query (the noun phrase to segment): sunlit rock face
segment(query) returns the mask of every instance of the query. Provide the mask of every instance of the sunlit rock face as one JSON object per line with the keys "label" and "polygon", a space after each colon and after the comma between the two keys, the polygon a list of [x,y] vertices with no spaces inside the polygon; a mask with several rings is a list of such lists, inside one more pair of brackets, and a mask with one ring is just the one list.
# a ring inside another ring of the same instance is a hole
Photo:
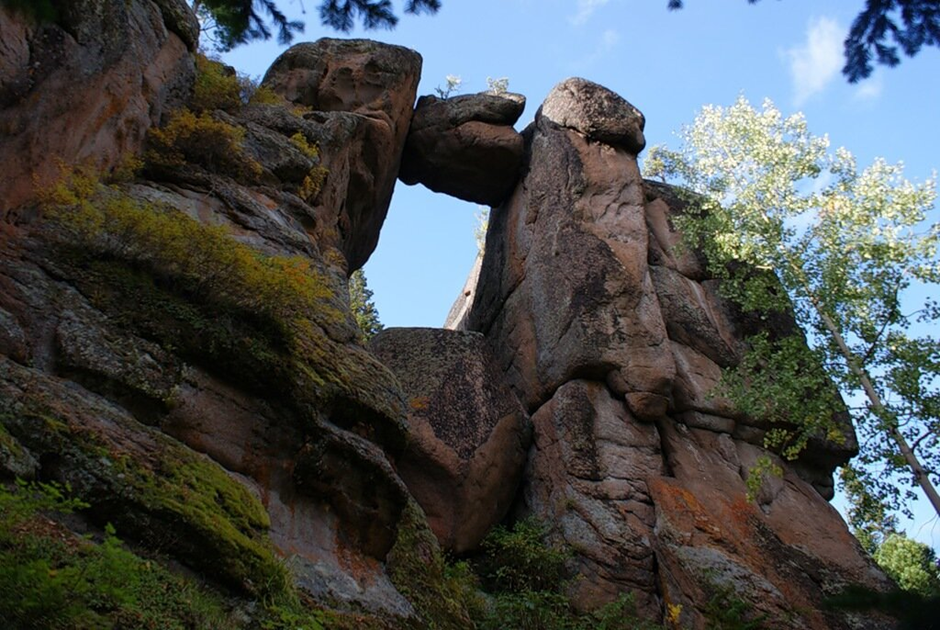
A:
{"label": "sunlit rock face", "polygon": [[84,0],[63,4],[58,23],[39,25],[25,15],[8,10],[0,11],[0,165],[0,214],[34,198],[38,190],[51,184],[58,175],[58,163],[89,163],[104,171],[118,165],[128,154],[141,150],[147,130],[170,109],[180,106],[192,88],[193,64],[190,52],[195,48],[199,25],[189,9],[178,0]]}
{"label": "sunlit rock face", "polygon": [[[571,79],[554,88],[526,132],[525,175],[507,201],[492,211],[479,280],[462,292],[473,299],[468,313],[463,296],[454,325],[486,334],[505,378],[532,416],[534,439],[523,480],[519,514],[531,514],[551,524],[554,538],[575,550],[570,565],[577,577],[571,588],[577,606],[589,609],[631,591],[644,615],[661,619],[664,610],[679,611],[679,627],[703,628],[707,603],[725,588],[774,620],[792,619],[779,627],[824,628],[891,627],[885,620],[863,619],[823,609],[822,599],[852,582],[882,591],[889,582],[864,554],[828,500],[832,495],[832,470],[855,452],[854,434],[844,444],[820,443],[793,465],[769,454],[785,473],[768,481],[754,503],[746,500],[745,478],[763,450],[764,423],[736,413],[730,401],[711,395],[723,368],[739,362],[744,340],[756,326],[722,298],[699,255],[682,246],[671,220],[686,205],[670,188],[642,180],[635,155],[644,147],[643,115],[623,98],[583,79]],[[792,327],[786,316],[772,326]]]}

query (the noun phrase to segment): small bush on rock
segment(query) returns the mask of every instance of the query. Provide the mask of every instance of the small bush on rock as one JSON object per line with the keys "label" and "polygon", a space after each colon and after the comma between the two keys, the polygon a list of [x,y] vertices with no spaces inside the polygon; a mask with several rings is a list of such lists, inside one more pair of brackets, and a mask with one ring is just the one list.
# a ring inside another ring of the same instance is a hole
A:
{"label": "small bush on rock", "polygon": [[208,170],[226,174],[251,181],[257,180],[262,170],[259,164],[245,155],[242,146],[245,134],[244,130],[214,118],[207,111],[197,115],[186,108],[175,113],[164,127],[152,129],[149,134],[149,149],[146,155],[148,164],[159,169],[177,169],[189,164],[199,165]]}
{"label": "small bush on rock", "polygon": [[233,69],[218,61],[213,60],[201,54],[195,56],[196,76],[193,96],[190,103],[193,110],[199,113],[206,111],[221,110],[233,113],[239,110],[243,104],[242,95],[243,88],[242,81]]}

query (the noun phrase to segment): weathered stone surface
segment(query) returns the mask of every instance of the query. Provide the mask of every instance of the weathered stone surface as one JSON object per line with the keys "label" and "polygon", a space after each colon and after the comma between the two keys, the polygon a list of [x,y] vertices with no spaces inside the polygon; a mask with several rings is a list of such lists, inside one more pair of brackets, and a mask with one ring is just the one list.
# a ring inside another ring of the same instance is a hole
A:
{"label": "weathered stone surface", "polygon": [[667,335],[647,264],[648,234],[644,212],[643,186],[634,156],[624,150],[586,140],[582,133],[560,128],[539,114],[529,140],[529,160],[526,176],[509,199],[491,213],[484,260],[472,310],[467,319],[469,329],[485,332],[492,342],[508,380],[530,411],[543,404],[560,385],[574,377],[608,378],[618,395],[627,396],[636,415],[651,419],[665,413],[676,369],[666,345]]}
{"label": "weathered stone surface", "polygon": [[859,547],[837,512],[780,460],[775,460],[785,471],[782,479],[768,478],[755,504],[745,500],[744,478],[758,456],[765,453],[759,448],[707,430],[684,429],[679,425],[664,425],[663,448],[669,455],[671,475],[649,480],[649,490],[657,513],[653,543],[660,568],[664,601],[682,606],[680,627],[706,628],[698,612],[722,588],[750,603],[756,614],[763,613],[779,627],[831,629],[894,628],[893,622],[868,612],[862,620],[846,612],[828,611],[821,602],[851,583],[877,590],[890,589],[890,582]]}
{"label": "weathered stone surface", "polygon": [[[342,40],[325,38],[312,43],[297,44],[281,55],[266,73],[263,84],[290,101],[316,110],[315,119],[324,124],[331,142],[322,142],[327,138],[317,138],[325,155],[334,156],[323,164],[332,171],[346,170],[344,186],[340,185],[342,178],[333,183],[336,197],[331,200],[345,199],[345,205],[331,205],[327,199],[322,202],[331,209],[342,208],[332,219],[330,227],[343,235],[342,250],[349,262],[350,272],[362,266],[376,246],[379,231],[386,215],[399,169],[401,157],[413,112],[413,107],[422,64],[420,55],[409,49],[365,40]],[[336,146],[346,146],[346,152],[336,152]]]}
{"label": "weathered stone surface", "polygon": [[[180,25],[189,24],[195,19],[188,8],[167,0],[155,4],[153,0],[86,0],[67,4],[59,24],[30,25],[23,16],[0,7],[0,144],[0,214],[33,199],[38,189],[48,186],[59,175],[57,160],[70,164],[85,162],[105,171],[141,149],[147,130],[159,121],[167,110],[184,102],[193,80],[193,62],[185,41],[179,37]],[[165,11],[174,6],[174,21],[165,23]]]}
{"label": "weathered stone surface", "polygon": [[[886,577],[866,558],[836,512],[824,500],[832,496],[832,470],[857,448],[849,425],[842,445],[815,439],[797,462],[784,462],[762,447],[767,420],[744,416],[716,392],[722,368],[738,364],[746,337],[764,329],[776,335],[796,331],[791,314],[778,313],[765,320],[739,311],[723,299],[701,256],[683,246],[672,220],[686,209],[686,202],[670,188],[640,180],[634,155],[642,146],[642,119],[623,100],[581,80],[568,80],[555,89],[527,132],[525,176],[507,201],[491,212],[485,252],[477,282],[470,282],[453,308],[452,324],[484,332],[513,388],[533,414],[534,441],[524,479],[519,515],[530,514],[551,525],[553,538],[572,548],[573,591],[578,605],[589,609],[632,591],[645,615],[658,619],[667,605],[681,605],[680,628],[707,628],[706,610],[720,592],[731,592],[781,628],[891,628],[888,620],[874,619],[869,626],[851,613],[827,611],[822,600],[852,582],[881,591],[890,587]],[[748,502],[745,481],[760,457],[767,455],[785,471],[782,478],[767,478],[754,503]],[[473,296],[469,313],[465,313],[466,296]]]}
{"label": "weathered stone surface", "polygon": [[518,180],[524,148],[523,137],[511,127],[521,115],[525,105],[525,97],[516,94],[498,95],[483,93],[442,99],[432,96],[423,96],[418,101],[405,148],[399,178],[408,185],[420,183],[434,191],[451,195],[470,202],[495,206],[506,198]]}
{"label": "weathered stone surface", "polygon": [[636,156],[645,146],[644,129],[645,119],[642,113],[619,95],[600,85],[580,78],[571,78],[555,86],[547,97],[540,110],[541,116],[557,125],[578,131],[591,140],[622,148]]}
{"label": "weathered stone surface", "polygon": [[616,400],[602,383],[574,379],[559,388],[554,397],[533,415],[535,442],[531,452],[524,484],[525,507],[552,526],[557,540],[575,550],[571,563],[578,577],[570,588],[578,608],[590,610],[617,599],[620,593],[633,592],[640,612],[648,617],[658,617],[661,605],[658,597],[652,539],[655,515],[645,480],[661,476],[665,472],[657,428],[651,424],[637,422],[622,400]]}
{"label": "weathered stone surface", "polygon": [[530,430],[527,417],[516,398],[503,382],[481,335],[477,333],[421,328],[391,328],[382,332],[371,341],[371,349],[397,376],[409,401],[410,444],[398,462],[398,472],[427,515],[432,529],[444,547],[456,553],[462,553],[475,549],[487,532],[505,516],[515,496],[530,441]]}

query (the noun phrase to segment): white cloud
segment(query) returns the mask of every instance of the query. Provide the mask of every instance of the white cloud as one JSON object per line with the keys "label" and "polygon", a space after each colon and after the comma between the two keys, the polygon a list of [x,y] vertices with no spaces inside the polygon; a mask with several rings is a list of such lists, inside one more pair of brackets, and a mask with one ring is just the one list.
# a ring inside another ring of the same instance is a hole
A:
{"label": "white cloud", "polygon": [[569,22],[576,27],[586,23],[598,8],[607,4],[609,0],[578,0],[577,5],[577,13],[569,18]]}
{"label": "white cloud", "polygon": [[883,73],[876,71],[872,76],[862,82],[857,88],[855,92],[855,97],[860,100],[875,100],[883,93],[884,83]]}
{"label": "white cloud", "polygon": [[793,81],[793,99],[796,106],[800,106],[812,96],[824,90],[829,83],[839,75],[843,60],[843,43],[847,31],[833,19],[822,17],[809,22],[805,43],[787,50],[786,55],[789,60],[791,77]]}

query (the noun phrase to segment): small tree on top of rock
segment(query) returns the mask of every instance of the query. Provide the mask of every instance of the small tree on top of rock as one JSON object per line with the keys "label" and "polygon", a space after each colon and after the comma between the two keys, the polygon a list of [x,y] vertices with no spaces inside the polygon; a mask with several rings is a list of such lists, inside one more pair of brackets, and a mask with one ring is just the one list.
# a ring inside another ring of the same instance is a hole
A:
{"label": "small tree on top of rock", "polygon": [[[683,147],[677,152],[653,148],[647,160],[647,174],[672,174],[691,191],[698,212],[687,212],[676,221],[691,245],[705,253],[712,273],[722,279],[723,292],[745,310],[761,314],[792,310],[808,337],[808,344],[800,334],[775,338],[765,333],[751,338],[742,364],[726,372],[724,385],[743,412],[772,422],[765,444],[790,459],[796,458],[812,438],[842,438],[835,412],[850,412],[859,431],[861,450],[855,469],[866,489],[894,509],[906,509],[897,481],[899,476],[920,487],[939,515],[940,499],[935,486],[940,479],[940,341],[936,336],[940,307],[936,300],[940,278],[940,225],[926,222],[936,197],[934,178],[918,186],[904,178],[902,168],[879,159],[860,172],[852,155],[843,147],[830,154],[828,138],[811,135],[801,114],[785,117],[768,101],[757,111],[742,97],[730,107],[705,106],[692,125],[682,132]],[[827,394],[833,380],[850,403]]]}

